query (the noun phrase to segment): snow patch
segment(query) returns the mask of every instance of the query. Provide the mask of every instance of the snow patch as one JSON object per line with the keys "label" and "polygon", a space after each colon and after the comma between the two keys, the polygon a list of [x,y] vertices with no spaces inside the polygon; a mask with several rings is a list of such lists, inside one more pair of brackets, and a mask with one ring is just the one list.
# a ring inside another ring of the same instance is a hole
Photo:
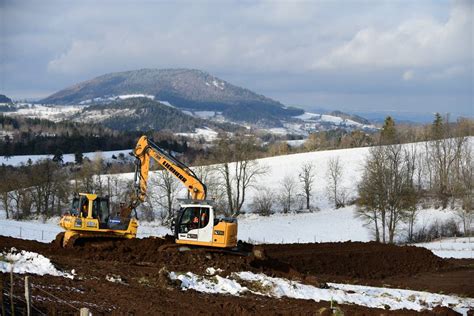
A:
{"label": "snow patch", "polygon": [[181,288],[185,290],[192,289],[201,292],[208,293],[229,294],[238,296],[241,293],[245,292],[248,288],[243,287],[238,283],[233,280],[221,277],[217,275],[210,278],[205,278],[195,274],[189,272],[185,274],[181,274],[174,272],[170,272],[169,276],[171,280],[181,280]]}
{"label": "snow patch", "polygon": [[9,273],[13,268],[13,273],[22,274],[30,273],[29,274],[60,276],[72,279],[74,278],[73,273],[62,272],[56,269],[49,259],[37,253],[23,250],[19,251],[16,248],[12,247],[10,251],[0,253],[0,272]]}
{"label": "snow patch", "polygon": [[165,105],[170,107],[175,108],[172,104],[167,101],[159,100],[158,102]]}
{"label": "snow patch", "polygon": [[[192,289],[201,292],[207,293],[228,294],[238,296],[247,292],[259,295],[277,298],[285,297],[318,301],[334,301],[340,304],[355,304],[372,308],[380,308],[384,309],[388,307],[392,310],[408,309],[418,311],[432,309],[437,306],[449,307],[458,312],[466,315],[468,310],[474,305],[474,299],[455,296],[443,295],[419,291],[366,286],[331,283],[327,284],[329,288],[324,289],[281,278],[274,278],[266,275],[249,272],[232,273],[229,277],[225,278],[219,276],[207,277],[199,276],[190,272],[182,275],[172,271],[169,275],[171,280],[180,280],[182,290]],[[241,283],[248,285],[244,287]]]}
{"label": "snow patch", "polygon": [[208,267],[206,270],[206,274],[211,276],[217,274],[215,273],[219,273],[223,271],[222,269],[218,268],[216,269],[212,267]]}

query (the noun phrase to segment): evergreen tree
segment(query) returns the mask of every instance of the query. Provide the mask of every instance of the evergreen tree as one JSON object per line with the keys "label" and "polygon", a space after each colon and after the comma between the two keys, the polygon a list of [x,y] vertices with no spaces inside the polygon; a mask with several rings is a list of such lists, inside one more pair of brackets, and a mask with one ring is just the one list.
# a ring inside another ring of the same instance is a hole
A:
{"label": "evergreen tree", "polygon": [[442,116],[441,117],[440,113],[436,113],[435,116],[435,118],[432,124],[431,131],[432,129],[432,137],[434,140],[438,140],[443,138],[443,134],[444,124]]}
{"label": "evergreen tree", "polygon": [[58,149],[55,153],[52,159],[54,162],[62,164],[63,162],[63,155],[62,151]]}
{"label": "evergreen tree", "polygon": [[75,163],[78,164],[82,164],[83,160],[83,154],[81,152],[77,152],[74,154],[75,158]]}
{"label": "evergreen tree", "polygon": [[395,126],[395,122],[391,116],[387,116],[384,122],[381,133],[381,143],[384,144],[392,144],[397,143],[397,132]]}

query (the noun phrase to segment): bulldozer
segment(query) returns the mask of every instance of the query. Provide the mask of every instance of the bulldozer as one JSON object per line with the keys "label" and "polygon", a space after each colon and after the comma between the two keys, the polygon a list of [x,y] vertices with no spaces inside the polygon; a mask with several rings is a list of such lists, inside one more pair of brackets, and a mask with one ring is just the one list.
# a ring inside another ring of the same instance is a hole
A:
{"label": "bulldozer", "polygon": [[110,201],[108,196],[104,197],[100,197],[95,194],[85,193],[79,193],[73,198],[71,207],[69,211],[60,218],[60,226],[66,230],[56,236],[56,242],[63,247],[68,248],[72,247],[78,241],[87,242],[86,239],[110,239],[115,238],[130,239],[136,237],[138,226],[138,221],[135,213],[132,213],[128,216],[124,217],[119,213],[113,214],[110,208]]}
{"label": "bulldozer", "polygon": [[136,166],[135,170],[134,191],[128,204],[124,203],[116,214],[110,211],[109,197],[100,197],[95,194],[87,193],[80,193],[73,199],[71,209],[60,219],[60,226],[66,230],[56,237],[56,242],[63,247],[72,247],[78,241],[85,242],[92,239],[96,240],[118,238],[127,239],[136,238],[138,226],[136,208],[146,199],[147,191],[147,183],[152,159],[166,171],[171,173],[187,188],[190,198],[181,201],[180,208],[175,217],[173,227],[175,244],[230,249],[237,247],[237,240],[238,224],[236,218],[217,218],[215,212],[212,201],[206,200],[207,190],[205,185],[189,167],[151,141],[145,136],[141,136],[133,151]]}

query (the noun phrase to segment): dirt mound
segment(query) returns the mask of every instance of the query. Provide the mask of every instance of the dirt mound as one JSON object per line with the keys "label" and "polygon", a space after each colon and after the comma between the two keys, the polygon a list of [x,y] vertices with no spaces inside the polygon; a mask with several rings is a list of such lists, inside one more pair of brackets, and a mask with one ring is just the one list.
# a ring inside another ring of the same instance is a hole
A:
{"label": "dirt mound", "polygon": [[[330,303],[285,298],[277,299],[248,295],[239,297],[199,293],[194,291],[182,291],[168,283],[166,271],[185,272],[189,271],[203,275],[208,267],[220,268],[222,276],[235,271],[250,271],[301,280],[305,283],[317,285],[324,276],[324,282],[341,280],[354,283],[378,286],[391,286],[436,292],[455,293],[469,296],[474,290],[471,280],[474,273],[472,261],[451,261],[438,258],[425,249],[372,243],[334,243],[279,245],[259,245],[264,253],[262,261],[252,257],[212,251],[200,248],[182,252],[173,247],[163,250],[174,243],[173,237],[126,240],[92,241],[72,249],[65,249],[48,244],[0,236],[0,250],[14,247],[43,254],[52,260],[59,269],[65,271],[76,270],[75,280],[49,276],[30,276],[35,306],[51,314],[77,314],[71,304],[77,308],[87,306],[96,314],[120,314],[152,315],[165,313],[174,314],[219,314],[224,310],[232,314],[308,314],[321,310],[329,310]],[[361,305],[338,305],[345,314],[376,315],[415,315],[415,311],[370,309]],[[450,315],[454,313],[447,307],[421,313],[428,315]],[[24,283],[22,277],[15,280],[15,291],[22,294]],[[7,276],[0,273],[0,283],[9,289]],[[45,294],[45,289],[64,301],[59,302]],[[250,244],[243,244],[242,249],[250,253],[254,246]]]}
{"label": "dirt mound", "polygon": [[376,243],[346,242],[342,243],[298,244],[272,245],[265,245],[265,249],[268,256],[288,264],[301,273],[317,275],[323,274],[344,276],[354,278],[382,279],[389,276],[414,274],[422,272],[437,271],[450,265],[446,261],[436,256],[427,249],[417,247],[389,245]]}

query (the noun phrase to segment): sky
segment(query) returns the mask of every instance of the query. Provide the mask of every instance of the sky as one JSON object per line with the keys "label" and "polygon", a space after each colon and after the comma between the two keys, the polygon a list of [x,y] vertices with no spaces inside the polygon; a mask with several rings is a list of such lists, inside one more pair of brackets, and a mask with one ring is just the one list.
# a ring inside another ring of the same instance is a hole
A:
{"label": "sky", "polygon": [[285,104],[311,109],[324,108],[356,112],[385,111],[416,112],[447,112],[474,116],[474,60],[473,1],[352,0],[348,1],[156,1],[145,0],[125,1],[18,1],[0,0],[0,92],[17,99],[44,97],[68,86],[106,73],[145,68],[188,68],[201,69],[229,82],[275,99]]}

